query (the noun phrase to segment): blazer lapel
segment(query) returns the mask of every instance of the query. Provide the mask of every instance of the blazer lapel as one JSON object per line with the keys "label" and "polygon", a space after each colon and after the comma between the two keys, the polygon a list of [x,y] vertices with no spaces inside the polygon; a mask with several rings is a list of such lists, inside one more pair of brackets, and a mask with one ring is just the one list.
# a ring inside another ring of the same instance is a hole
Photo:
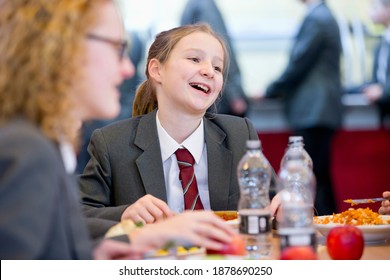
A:
{"label": "blazer lapel", "polygon": [[141,118],[136,134],[135,143],[143,152],[136,160],[136,164],[145,188],[146,193],[150,194],[166,202],[167,202],[167,198],[164,175],[160,146],[157,132],[156,119],[156,110],[155,110]]}
{"label": "blazer lapel", "polygon": [[[232,152],[222,144],[227,135],[217,126],[204,117],[205,131],[205,135],[207,147],[208,169],[208,178],[210,201],[211,209],[216,210],[224,210],[228,209],[229,187],[231,183],[232,173],[231,175],[232,156]],[[222,204],[224,200],[227,204]]]}

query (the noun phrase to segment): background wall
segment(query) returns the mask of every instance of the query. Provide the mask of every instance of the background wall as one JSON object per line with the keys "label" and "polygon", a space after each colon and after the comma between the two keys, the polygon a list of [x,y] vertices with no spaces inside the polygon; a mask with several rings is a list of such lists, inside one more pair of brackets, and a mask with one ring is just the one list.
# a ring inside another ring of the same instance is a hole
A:
{"label": "background wall", "polygon": [[[254,96],[279,74],[286,64],[286,60],[292,37],[299,26],[302,17],[306,8],[297,0],[216,0],[216,1],[224,16],[230,32],[232,36],[243,78],[244,88],[248,96]],[[161,31],[178,25],[181,12],[187,0],[120,0],[119,2],[124,16],[127,28],[140,31],[147,42],[152,40],[155,34]],[[369,36],[364,37],[365,46],[362,51],[353,38],[346,34],[345,41],[348,45],[349,51],[344,60],[344,80],[346,84],[364,82],[371,71],[372,58],[371,51],[376,39]],[[329,5],[341,22],[350,25],[344,27],[361,26],[367,34],[378,34],[383,30],[379,27],[372,25],[368,16],[370,0],[328,0]]]}

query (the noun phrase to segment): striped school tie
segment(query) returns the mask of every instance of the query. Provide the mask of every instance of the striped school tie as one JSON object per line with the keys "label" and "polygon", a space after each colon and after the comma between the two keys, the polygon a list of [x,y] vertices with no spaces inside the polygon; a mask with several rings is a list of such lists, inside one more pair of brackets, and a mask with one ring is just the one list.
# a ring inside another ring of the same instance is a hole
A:
{"label": "striped school tie", "polygon": [[177,158],[179,169],[180,169],[179,178],[181,181],[183,189],[185,209],[188,210],[199,210],[204,209],[201,201],[199,195],[198,188],[193,165],[195,161],[193,157],[190,152],[186,149],[178,149],[175,153]]}

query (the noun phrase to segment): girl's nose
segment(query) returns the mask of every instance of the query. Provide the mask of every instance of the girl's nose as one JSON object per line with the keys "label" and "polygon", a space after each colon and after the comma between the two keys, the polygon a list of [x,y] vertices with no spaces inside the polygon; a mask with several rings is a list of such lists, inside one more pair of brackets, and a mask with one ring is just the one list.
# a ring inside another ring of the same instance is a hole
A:
{"label": "girl's nose", "polygon": [[121,62],[121,70],[122,76],[126,79],[133,77],[135,73],[135,68],[132,62],[129,58],[125,57]]}
{"label": "girl's nose", "polygon": [[204,77],[205,76],[209,78],[212,78],[213,77],[215,73],[214,74],[214,69],[212,64],[208,62],[204,62],[202,65],[201,69],[201,73]]}

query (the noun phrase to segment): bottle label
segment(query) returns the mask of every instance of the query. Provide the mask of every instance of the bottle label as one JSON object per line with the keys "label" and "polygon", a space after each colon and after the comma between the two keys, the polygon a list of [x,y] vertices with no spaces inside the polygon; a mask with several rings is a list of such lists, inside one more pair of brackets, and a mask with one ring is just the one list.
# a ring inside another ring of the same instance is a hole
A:
{"label": "bottle label", "polygon": [[241,215],[240,213],[240,221],[239,230],[241,234],[255,235],[272,232],[271,231],[270,215]]}
{"label": "bottle label", "polygon": [[280,249],[283,250],[288,247],[301,246],[309,246],[316,250],[316,238],[315,233],[294,234],[280,234],[279,232],[280,244]]}

